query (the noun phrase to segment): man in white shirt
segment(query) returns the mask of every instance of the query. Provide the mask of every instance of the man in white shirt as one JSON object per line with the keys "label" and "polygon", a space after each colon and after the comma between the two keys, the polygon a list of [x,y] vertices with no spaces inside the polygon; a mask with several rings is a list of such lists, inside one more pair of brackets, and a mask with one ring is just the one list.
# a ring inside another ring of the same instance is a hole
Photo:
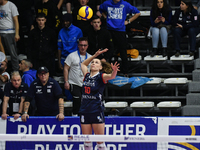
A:
{"label": "man in white shirt", "polygon": [[12,2],[5,0],[0,0],[0,36],[1,36],[4,48],[8,51],[11,57],[12,69],[14,70],[18,70],[19,66],[18,63],[17,53],[16,42],[20,39],[19,34],[19,29],[18,16],[19,14],[17,8]]}
{"label": "man in white shirt", "polygon": [[88,39],[84,37],[83,37],[79,39],[78,48],[79,50],[76,51],[69,54],[65,60],[64,69],[64,77],[65,81],[64,88],[70,91],[73,96],[73,111],[72,109],[73,116],[77,116],[80,108],[81,102],[82,89],[83,79],[84,78],[83,74],[81,70],[81,64],[83,61],[91,56],[90,54],[86,52],[88,47]]}

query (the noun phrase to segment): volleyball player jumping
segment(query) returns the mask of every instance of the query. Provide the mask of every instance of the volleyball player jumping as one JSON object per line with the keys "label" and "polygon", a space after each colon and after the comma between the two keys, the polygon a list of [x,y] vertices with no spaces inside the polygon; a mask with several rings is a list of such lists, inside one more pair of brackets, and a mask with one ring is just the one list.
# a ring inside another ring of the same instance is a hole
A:
{"label": "volleyball player jumping", "polygon": [[[92,134],[92,129],[97,136],[97,134],[104,135],[105,124],[104,113],[104,106],[102,97],[105,86],[108,80],[114,79],[117,75],[117,71],[119,71],[119,63],[118,65],[116,61],[114,65],[112,63],[110,64],[106,62],[102,62],[98,59],[96,57],[101,54],[105,52],[109,49],[105,49],[103,50],[99,50],[91,57],[90,57],[83,62],[82,61],[81,67],[84,77],[85,75],[82,88],[82,97],[80,111],[80,120],[81,124],[82,134]],[[85,150],[93,150],[92,142],[84,142],[84,146]],[[104,142],[97,142],[97,146],[99,150],[106,150],[106,146]],[[87,67],[90,63],[90,73],[88,72]]]}

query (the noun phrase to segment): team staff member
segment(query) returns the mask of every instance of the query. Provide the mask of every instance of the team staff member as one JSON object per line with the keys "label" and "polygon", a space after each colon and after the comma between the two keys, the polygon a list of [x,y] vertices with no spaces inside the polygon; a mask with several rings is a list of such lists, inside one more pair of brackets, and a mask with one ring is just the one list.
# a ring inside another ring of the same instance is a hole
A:
{"label": "team staff member", "polygon": [[85,37],[83,37],[79,39],[78,50],[68,55],[65,61],[64,68],[64,72],[63,70],[65,82],[64,87],[66,90],[70,90],[70,91],[73,96],[73,116],[77,116],[80,108],[81,102],[82,89],[83,81],[84,76],[83,75],[81,69],[81,64],[83,61],[91,56],[88,52],[87,54],[88,43],[88,39]]}
{"label": "team staff member", "polygon": [[[81,65],[82,72],[85,77],[83,81],[82,94],[82,100],[80,111],[80,118],[82,133],[85,134],[92,134],[92,128],[95,134],[104,134],[105,125],[104,114],[104,107],[102,99],[103,92],[105,87],[105,84],[107,81],[115,78],[119,67],[119,64],[115,63],[114,65],[104,62],[102,62],[98,59],[94,59],[98,56],[103,53],[107,51],[109,49],[105,49],[101,51],[99,50],[91,57],[90,57],[84,61]],[[104,142],[97,142],[97,146],[99,150],[106,150],[106,147]],[[90,142],[85,142],[84,144],[85,150],[92,150],[92,143]],[[87,67],[90,63],[91,61],[90,69],[90,73],[88,73]],[[107,72],[105,73],[102,72]]]}
{"label": "team staff member", "polygon": [[[9,82],[5,85],[4,94],[3,108],[2,115],[2,119],[7,119],[7,116],[14,116],[14,119],[18,119],[21,115],[23,110],[23,103],[25,99],[26,93],[27,95],[28,85],[24,83],[23,83],[20,75],[18,71],[14,71],[11,75],[11,82]],[[7,115],[7,106],[9,103],[9,112]]]}
{"label": "team staff member", "polygon": [[22,120],[25,121],[29,118],[28,111],[30,103],[34,97],[36,105],[37,108],[35,116],[56,116],[61,122],[64,118],[64,102],[62,92],[62,90],[57,82],[53,79],[49,77],[49,70],[45,67],[40,67],[37,73],[39,78],[32,82],[32,83],[28,91],[24,104],[24,113],[22,116]]}

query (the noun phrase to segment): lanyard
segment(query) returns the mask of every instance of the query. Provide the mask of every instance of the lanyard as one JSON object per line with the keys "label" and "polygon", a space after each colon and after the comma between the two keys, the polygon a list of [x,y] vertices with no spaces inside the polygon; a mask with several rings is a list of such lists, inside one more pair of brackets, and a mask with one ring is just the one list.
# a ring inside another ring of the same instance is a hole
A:
{"label": "lanyard", "polygon": [[[81,69],[81,63],[85,60],[82,60],[80,54],[79,50],[77,50],[78,52],[79,58],[80,60],[79,65]],[[87,58],[87,54],[86,52],[85,59],[86,61]]]}

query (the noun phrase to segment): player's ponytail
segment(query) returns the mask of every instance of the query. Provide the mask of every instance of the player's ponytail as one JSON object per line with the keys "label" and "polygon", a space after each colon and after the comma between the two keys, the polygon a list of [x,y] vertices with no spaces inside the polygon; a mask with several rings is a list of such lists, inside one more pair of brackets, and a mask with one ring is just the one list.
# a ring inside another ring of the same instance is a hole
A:
{"label": "player's ponytail", "polygon": [[99,70],[104,73],[111,74],[112,72],[113,71],[111,66],[110,63],[102,61],[101,62],[102,66],[102,70]]}

